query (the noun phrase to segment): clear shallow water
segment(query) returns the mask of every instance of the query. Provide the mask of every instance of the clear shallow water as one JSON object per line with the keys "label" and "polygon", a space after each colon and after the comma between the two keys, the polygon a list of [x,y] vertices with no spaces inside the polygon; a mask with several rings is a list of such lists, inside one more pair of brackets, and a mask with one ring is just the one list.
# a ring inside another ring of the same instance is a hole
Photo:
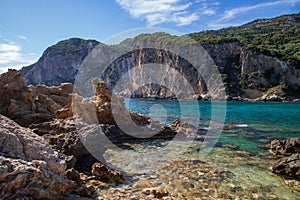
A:
{"label": "clear shallow water", "polygon": [[[123,199],[130,199],[133,195],[141,199],[147,199],[142,189],[152,187],[158,187],[168,191],[168,196],[174,199],[300,199],[300,181],[290,180],[272,173],[269,166],[278,158],[270,154],[265,147],[268,142],[275,138],[281,138],[300,137],[300,103],[236,102],[227,102],[227,107],[224,128],[214,149],[206,156],[200,158],[197,147],[202,145],[201,141],[194,141],[193,145],[176,161],[172,161],[167,157],[162,157],[160,162],[155,162],[147,157],[133,157],[131,153],[107,151],[108,162],[115,163],[127,161],[129,168],[138,166],[145,169],[145,162],[155,165],[157,170],[142,174],[136,173],[128,173],[129,181],[122,185],[101,191],[105,198],[118,199],[121,195]],[[187,101],[179,102],[175,100],[126,99],[126,107],[138,113],[142,113],[164,123],[170,124],[176,119],[184,115],[184,121],[200,123],[200,127],[207,127],[211,117],[211,103],[207,101]],[[168,145],[166,141],[148,141],[136,144],[126,144],[134,148],[137,153],[163,147],[163,145]],[[183,140],[173,149],[174,157],[176,157],[181,145],[186,145]],[[199,104],[198,109],[194,106]]]}
{"label": "clear shallow water", "polygon": [[[226,107],[226,116],[224,125],[224,129],[218,141],[222,144],[226,143],[238,145],[242,150],[246,150],[254,153],[262,150],[257,147],[262,145],[273,138],[283,138],[300,137],[300,103],[288,103],[266,102],[248,102],[228,101]],[[211,119],[212,107],[210,101],[189,101],[163,100],[133,99],[126,99],[126,106],[135,112],[147,115],[155,119],[168,124],[172,123],[176,119],[184,115],[184,120],[188,122],[196,121],[200,118],[200,123],[205,127]]]}

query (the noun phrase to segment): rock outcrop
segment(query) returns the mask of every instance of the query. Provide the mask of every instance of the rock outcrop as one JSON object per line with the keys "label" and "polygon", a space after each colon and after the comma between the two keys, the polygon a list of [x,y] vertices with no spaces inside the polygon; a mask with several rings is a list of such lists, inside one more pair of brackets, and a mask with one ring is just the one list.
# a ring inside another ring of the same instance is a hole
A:
{"label": "rock outcrop", "polygon": [[92,167],[92,171],[91,171],[93,175],[97,176],[100,180],[104,180],[106,182],[114,183],[116,184],[121,183],[125,181],[123,174],[116,170],[114,170],[107,166],[101,163],[94,163]]}
{"label": "rock outcrop", "polygon": [[290,155],[296,153],[300,153],[300,138],[290,138],[286,140],[279,140],[277,139],[272,141],[271,144],[270,148],[270,152],[275,155]]}
{"label": "rock outcrop", "polygon": [[37,62],[32,65],[25,67],[20,70],[21,73],[24,77],[28,85],[36,85],[41,84],[49,86],[57,86],[61,84],[66,82],[73,83],[76,74],[82,62],[85,57],[99,42],[92,40],[85,40],[77,38],[72,38],[67,40],[61,41],[54,45],[46,49],[41,57]]}
{"label": "rock outcrop", "polygon": [[273,173],[284,175],[291,177],[291,178],[300,179],[300,138],[289,138],[291,139],[283,140],[273,140],[271,143],[270,148],[271,146],[270,152],[275,155],[282,155],[287,156],[282,158],[281,158],[274,163],[271,168]]}
{"label": "rock outcrop", "polygon": [[[27,84],[35,84],[58,85],[64,82],[74,82],[76,73],[78,72],[80,66],[87,57],[89,52],[98,48],[102,52],[101,59],[101,63],[113,57],[110,63],[104,63],[106,68],[101,78],[107,82],[111,88],[115,87],[117,83],[121,84],[128,84],[128,81],[121,82],[121,77],[132,69],[136,70],[129,73],[130,79],[132,83],[132,90],[117,91],[124,96],[139,98],[166,98],[213,99],[218,91],[209,89],[207,85],[209,81],[204,81],[203,76],[207,76],[201,69],[199,73],[193,64],[182,55],[177,54],[163,47],[169,47],[173,45],[178,49],[190,45],[189,40],[186,36],[177,37],[162,33],[156,33],[152,34],[142,34],[132,39],[127,39],[119,44],[110,46],[93,41],[87,41],[79,39],[71,39],[62,41],[46,50],[38,62],[31,66],[23,68],[21,72],[25,77]],[[299,62],[289,62],[284,55],[279,56],[262,51],[244,45],[243,41],[237,39],[214,41],[209,39],[201,44],[217,67],[223,80],[227,95],[227,99],[240,100],[273,101],[290,101],[300,98],[300,75]],[[156,71],[154,74],[159,78],[157,82],[153,81],[149,83],[146,75],[153,75],[153,70],[145,71],[144,65],[154,63],[161,67],[161,71]],[[199,53],[202,55],[197,55],[199,59],[200,65],[206,63],[208,67],[213,65],[207,57],[205,53]],[[293,29],[293,23],[299,27],[298,14],[289,17],[296,20],[290,21],[288,27]],[[194,95],[186,96],[185,90],[188,86],[194,91]],[[253,27],[260,26],[264,26],[253,21]],[[180,80],[180,77],[184,77],[189,85]],[[284,46],[284,41],[277,41]],[[124,50],[123,56],[118,54]],[[279,23],[274,18],[274,24]],[[252,27],[250,22],[246,27]],[[99,73],[99,69],[95,69],[95,72]],[[244,31],[244,26],[239,27]],[[214,78],[207,77],[210,81]],[[273,33],[280,34],[278,31]],[[268,21],[272,22],[272,18]],[[93,66],[88,63],[91,68]]]}
{"label": "rock outcrop", "polygon": [[277,174],[286,175],[293,178],[298,179],[300,179],[300,155],[299,153],[295,153],[288,157],[285,157],[278,160],[272,165],[272,172]]}
{"label": "rock outcrop", "polygon": [[24,199],[28,198],[41,199],[58,199],[65,198],[72,193],[78,188],[77,184],[69,179],[65,176],[66,166],[65,161],[59,158],[59,154],[50,147],[45,140],[28,129],[21,127],[14,122],[0,114],[0,150],[0,194],[2,199]]}
{"label": "rock outcrop", "polygon": [[20,72],[13,70],[9,70],[8,72],[1,75],[0,78],[0,113],[8,117],[23,126],[29,126],[30,124],[48,121],[55,117],[56,111],[62,108],[71,102],[69,95],[73,90],[72,84],[64,83],[59,86],[47,87],[43,85],[39,85],[35,87],[32,86],[28,87]]}

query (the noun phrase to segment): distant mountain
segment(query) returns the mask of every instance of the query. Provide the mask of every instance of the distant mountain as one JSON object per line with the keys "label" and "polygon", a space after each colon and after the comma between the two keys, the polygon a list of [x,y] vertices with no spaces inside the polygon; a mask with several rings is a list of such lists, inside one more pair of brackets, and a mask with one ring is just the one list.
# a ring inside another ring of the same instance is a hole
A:
{"label": "distant mountain", "polygon": [[[288,100],[300,98],[300,14],[285,15],[271,19],[260,19],[241,26],[189,34],[185,36],[176,37],[165,33],[142,34],[132,39],[127,39],[117,45],[108,46],[93,40],[71,39],[60,42],[46,50],[38,62],[21,70],[28,84],[58,85],[63,82],[73,82],[78,69],[86,55],[99,43],[110,52],[118,51],[125,46],[129,46],[139,49],[127,53],[111,63],[103,77],[113,88],[127,70],[137,67],[137,71],[142,69],[138,66],[149,63],[157,63],[166,64],[184,74],[186,79],[190,82],[198,98],[210,99],[215,95],[207,91],[206,84],[190,65],[183,59],[158,47],[169,42],[184,45],[188,37],[192,38],[201,44],[211,57],[217,66],[223,79],[228,99]],[[138,97],[169,98],[173,98],[172,88],[167,89],[155,84],[136,88],[136,92],[131,96]],[[174,80],[174,85],[180,85],[175,75],[165,71],[166,77],[161,79],[161,85],[165,85],[163,81],[167,78]],[[142,43],[154,45],[158,49],[140,49]],[[136,72],[136,76],[132,76],[133,82],[143,78],[139,76],[142,72]]]}
{"label": "distant mountain", "polygon": [[73,38],[61,41],[54,45],[46,49],[40,59],[35,63],[27,67],[23,67],[20,71],[24,77],[27,83],[32,85],[43,84],[50,86],[57,86],[64,82],[74,82],[74,78],[82,62],[85,57],[99,42],[94,40],[85,40],[78,38]]}

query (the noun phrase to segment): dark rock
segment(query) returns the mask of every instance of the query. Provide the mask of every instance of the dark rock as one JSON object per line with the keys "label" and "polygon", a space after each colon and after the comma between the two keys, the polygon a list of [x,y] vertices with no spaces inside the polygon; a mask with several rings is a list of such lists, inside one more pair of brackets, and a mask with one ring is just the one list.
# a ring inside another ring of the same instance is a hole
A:
{"label": "dark rock", "polygon": [[300,179],[300,155],[299,153],[295,153],[295,154],[290,155],[292,156],[282,158],[275,162],[272,166],[272,172],[278,174],[290,176],[290,177]]}
{"label": "dark rock", "polygon": [[92,174],[94,175],[101,180],[103,180],[106,182],[111,182],[116,184],[121,183],[125,181],[125,179],[122,173],[107,166],[102,164],[103,163],[94,163],[92,167]]}
{"label": "dark rock", "polygon": [[95,191],[95,190],[92,186],[88,186],[86,187],[81,187],[76,190],[75,193],[81,196],[86,197],[92,197],[92,196]]}
{"label": "dark rock", "polygon": [[300,153],[300,138],[290,138],[286,140],[280,140],[276,139],[271,142],[270,148],[270,152],[275,155],[290,155],[294,153]]}
{"label": "dark rock", "polygon": [[275,155],[281,155],[290,156],[288,157],[281,158],[274,163],[271,168],[273,173],[289,176],[289,177],[299,179],[300,177],[300,138],[290,138],[286,140],[280,140],[276,139],[271,142],[270,147],[270,152]]}
{"label": "dark rock", "polygon": [[70,169],[74,167],[76,163],[77,160],[75,156],[73,155],[69,155],[68,157],[67,155],[65,159],[64,159],[66,163],[67,167],[67,169]]}
{"label": "dark rock", "polygon": [[69,179],[74,181],[80,185],[82,184],[79,173],[73,168],[69,169],[66,171],[66,177],[70,178]]}

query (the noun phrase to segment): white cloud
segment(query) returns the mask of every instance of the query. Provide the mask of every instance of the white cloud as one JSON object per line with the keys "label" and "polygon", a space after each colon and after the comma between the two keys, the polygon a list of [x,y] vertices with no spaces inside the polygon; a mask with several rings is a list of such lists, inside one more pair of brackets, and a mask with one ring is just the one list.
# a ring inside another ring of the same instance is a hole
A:
{"label": "white cloud", "polygon": [[242,14],[258,9],[267,7],[271,7],[281,5],[292,5],[298,2],[300,2],[300,0],[276,0],[278,1],[266,2],[254,5],[242,7],[226,10],[222,17],[218,20],[220,22],[230,20],[236,18],[237,15]]}
{"label": "white cloud", "polygon": [[188,10],[192,4],[191,2],[185,3],[181,3],[180,0],[116,0],[117,3],[124,9],[133,17],[137,19],[142,19],[146,20],[149,26],[153,26],[158,24],[165,23],[169,22],[174,23],[178,26],[183,26],[188,25],[198,20],[199,20],[199,16],[196,12],[192,13]]}
{"label": "white cloud", "polygon": [[22,59],[21,52],[20,54],[21,47],[18,46],[13,44],[0,44],[0,64],[6,64],[14,61],[18,61]]}
{"label": "white cloud", "polygon": [[30,41],[29,40],[26,36],[21,35],[17,35],[18,38],[26,41]]}
{"label": "white cloud", "polygon": [[1,43],[3,44],[0,44],[0,73],[2,73],[6,71],[9,68],[19,69],[24,66],[31,64],[37,60],[35,54],[23,54],[21,50],[23,49],[18,45],[14,44]]}
{"label": "white cloud", "polygon": [[18,46],[14,44],[0,44],[0,52],[8,52],[12,51],[13,52],[17,52],[21,50],[22,49]]}
{"label": "white cloud", "polygon": [[217,14],[216,13],[216,11],[212,9],[205,9],[203,12],[203,14],[210,16]]}

